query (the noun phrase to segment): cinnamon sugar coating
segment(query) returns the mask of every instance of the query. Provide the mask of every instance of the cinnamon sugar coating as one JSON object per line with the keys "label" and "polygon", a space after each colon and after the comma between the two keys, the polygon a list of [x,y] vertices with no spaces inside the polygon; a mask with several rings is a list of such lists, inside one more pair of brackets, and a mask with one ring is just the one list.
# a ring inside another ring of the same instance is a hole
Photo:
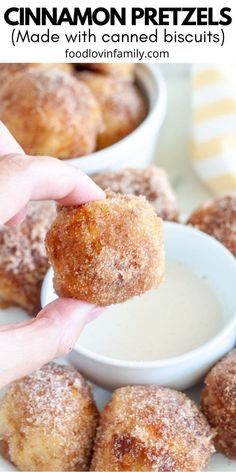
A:
{"label": "cinnamon sugar coating", "polygon": [[35,312],[39,307],[40,291],[42,282],[48,267],[48,261],[45,248],[44,240],[47,232],[54,218],[56,213],[54,204],[50,202],[31,202],[28,206],[27,214],[25,219],[20,225],[14,226],[4,226],[0,227],[0,307],[6,307],[12,305],[18,305],[25,309],[30,313]]}
{"label": "cinnamon sugar coating", "polygon": [[29,471],[88,471],[90,462],[94,438],[96,431],[98,415],[96,407],[89,387],[81,375],[71,367],[50,363],[30,375],[11,384],[1,403],[0,410],[0,430],[1,440],[8,448],[8,453],[11,460],[20,470]]}
{"label": "cinnamon sugar coating", "polygon": [[77,73],[77,78],[88,86],[96,99],[100,105],[103,119],[103,127],[98,135],[97,148],[102,149],[120,140],[126,136],[139,126],[147,115],[147,106],[146,101],[136,85],[125,81],[120,81],[110,76],[103,75],[95,72],[85,71]]}
{"label": "cinnamon sugar coating", "polygon": [[227,247],[231,251],[234,256],[236,256],[236,195],[227,195],[206,203],[192,213],[187,223],[205,232],[214,237]]}
{"label": "cinnamon sugar coating", "polygon": [[205,382],[205,387],[202,393],[202,409],[210,424],[216,431],[216,435],[214,441],[216,449],[232,459],[236,459],[236,350],[233,350],[213,367],[206,377]]}
{"label": "cinnamon sugar coating", "polygon": [[155,209],[158,216],[165,220],[178,221],[179,211],[176,198],[169,182],[166,172],[162,169],[155,166],[150,166],[143,169],[135,168],[129,168],[96,174],[92,176],[93,180],[103,189],[109,188],[114,192],[125,194],[129,194],[138,196],[141,195],[145,196]]}
{"label": "cinnamon sugar coating", "polygon": [[82,63],[77,65],[79,65],[79,67],[98,72],[102,74],[113,76],[115,78],[121,80],[125,80],[131,82],[135,81],[134,80],[135,64],[133,63]]}
{"label": "cinnamon sugar coating", "polygon": [[56,69],[70,73],[73,73],[73,65],[68,63],[0,63],[0,83],[2,84],[3,79],[4,80],[8,80],[14,75],[19,72],[26,71],[24,70],[39,69]]}
{"label": "cinnamon sugar coating", "polygon": [[9,129],[20,144],[26,153],[34,155],[48,155],[64,159],[85,155],[95,150],[97,134],[101,127],[102,121],[100,108],[96,100],[86,85],[67,73],[56,69],[44,69],[27,70],[17,73],[10,79],[4,82],[0,90],[0,118]]}
{"label": "cinnamon sugar coating", "polygon": [[211,441],[212,434],[205,418],[195,405],[185,394],[165,388],[153,386],[132,386],[118,389],[114,392],[110,401],[106,406],[101,414],[100,420],[91,467],[90,471],[147,471],[170,472],[198,472],[206,470],[213,449]]}
{"label": "cinnamon sugar coating", "polygon": [[140,295],[150,289],[157,287],[163,278],[164,266],[163,231],[162,220],[157,217],[154,210],[144,197],[127,196],[108,192],[106,199],[87,203],[78,207],[60,207],[57,217],[46,237],[46,244],[49,260],[54,270],[54,286],[59,296],[77,298],[95,304],[103,306],[122,302],[136,295]]}

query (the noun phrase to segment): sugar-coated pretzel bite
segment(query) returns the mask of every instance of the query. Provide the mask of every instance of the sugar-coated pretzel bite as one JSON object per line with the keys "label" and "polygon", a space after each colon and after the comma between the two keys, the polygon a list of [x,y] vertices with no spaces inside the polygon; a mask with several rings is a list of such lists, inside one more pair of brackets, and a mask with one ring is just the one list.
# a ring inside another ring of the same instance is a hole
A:
{"label": "sugar-coated pretzel bite", "polygon": [[19,72],[26,71],[24,70],[41,69],[57,69],[65,72],[72,73],[73,73],[73,65],[68,63],[0,63],[0,83],[1,85],[3,80],[8,80],[14,75]]}
{"label": "sugar-coated pretzel bite", "polygon": [[121,80],[125,80],[131,82],[135,81],[134,80],[135,64],[133,63],[82,63],[81,62],[80,67],[107,75],[113,76],[115,78]]}
{"label": "sugar-coated pretzel bite", "polygon": [[99,426],[95,443],[94,453],[90,470],[95,471],[143,471],[174,472],[198,472],[206,470],[213,449],[211,441],[212,434],[206,420],[195,404],[184,394],[170,389],[153,386],[132,386],[118,389],[113,394],[111,399],[101,414]]}
{"label": "sugar-coated pretzel bite", "polygon": [[46,253],[44,240],[46,233],[55,217],[56,213],[55,205],[51,202],[31,202],[28,206],[26,217],[22,223],[16,226],[4,226],[0,227],[0,307],[6,307],[12,305],[18,305],[26,310],[31,314],[35,313],[40,305],[40,291],[42,282],[48,268],[48,261]]}
{"label": "sugar-coated pretzel bite", "polygon": [[155,166],[150,166],[145,168],[129,168],[105,172],[93,175],[92,178],[102,189],[110,188],[114,192],[124,194],[141,195],[145,196],[155,209],[156,212],[163,220],[178,221],[179,211],[175,195],[172,189],[166,173],[164,170]]}
{"label": "sugar-coated pretzel bite", "polygon": [[123,195],[107,192],[107,197],[103,200],[91,202],[77,207],[59,207],[58,215],[46,236],[46,244],[49,260],[54,270],[54,287],[59,296],[77,298],[98,305],[103,306],[122,302],[134,296],[139,295],[152,288],[156,288],[163,279],[164,265],[163,232],[162,220],[157,217],[153,208],[143,196],[138,197]]}
{"label": "sugar-coated pretzel bite", "polygon": [[77,73],[77,78],[88,86],[100,105],[103,119],[103,126],[98,135],[97,148],[101,149],[113,144],[125,137],[138,127],[142,122],[146,116],[147,112],[147,104],[145,99],[140,91],[135,84],[129,83],[125,81],[120,81],[110,76],[106,76],[95,72],[87,71],[82,71]]}
{"label": "sugar-coated pretzel bite", "polygon": [[204,204],[193,212],[187,222],[189,224],[205,232],[214,237],[227,247],[231,251],[234,256],[236,256],[236,195],[227,195],[208,202]]}
{"label": "sugar-coated pretzel bite", "polygon": [[10,80],[4,82],[0,89],[0,118],[9,129],[26,153],[34,155],[47,155],[64,159],[71,158],[88,154],[95,150],[97,134],[103,124],[99,105],[88,87],[68,73],[54,69],[39,69],[27,70],[14,74]]}
{"label": "sugar-coated pretzel bite", "polygon": [[208,374],[205,379],[205,386],[202,393],[202,409],[210,425],[214,428],[217,433],[214,438],[214,443],[217,450],[232,459],[236,459],[236,348],[215,365]]}
{"label": "sugar-coated pretzel bite", "polygon": [[90,463],[94,438],[96,431],[98,415],[96,407],[89,387],[81,375],[72,367],[50,363],[33,373],[11,384],[0,404],[0,430],[1,442],[4,443],[10,459],[20,470],[29,471],[88,471]]}

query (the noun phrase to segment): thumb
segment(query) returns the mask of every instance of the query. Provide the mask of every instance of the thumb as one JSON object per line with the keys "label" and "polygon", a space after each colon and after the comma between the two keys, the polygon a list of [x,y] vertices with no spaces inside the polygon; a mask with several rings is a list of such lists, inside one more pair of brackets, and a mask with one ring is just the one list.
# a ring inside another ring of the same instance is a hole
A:
{"label": "thumb", "polygon": [[34,320],[32,320],[14,325],[5,325],[0,328],[0,343],[1,347],[0,368],[0,387],[5,385],[14,380],[30,373],[54,358],[67,354],[72,348],[85,325],[99,314],[101,308],[82,302],[76,300],[59,298],[45,307],[37,316]]}
{"label": "thumb", "polygon": [[[4,124],[0,121],[0,155],[17,154],[24,154],[24,151]],[[26,214],[26,209],[24,208],[16,215],[7,222],[8,225],[16,225],[22,222]]]}

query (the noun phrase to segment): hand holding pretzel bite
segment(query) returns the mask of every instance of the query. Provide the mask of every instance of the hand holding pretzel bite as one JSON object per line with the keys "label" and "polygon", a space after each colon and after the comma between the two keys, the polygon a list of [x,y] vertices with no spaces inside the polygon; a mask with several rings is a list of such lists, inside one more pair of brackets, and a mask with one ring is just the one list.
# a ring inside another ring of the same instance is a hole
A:
{"label": "hand holding pretzel bite", "polygon": [[[45,157],[33,157],[25,156],[21,148],[3,125],[0,124],[0,173],[0,225],[14,225],[19,223],[24,219],[27,205],[30,200],[47,200],[54,199],[65,205],[77,205],[93,200],[104,199],[104,193],[91,179],[76,169],[71,167],[56,159]],[[0,364],[1,374],[0,387],[38,368],[53,358],[66,354],[73,346],[85,324],[99,313],[99,309],[90,304],[74,300],[61,298],[41,310],[35,319],[14,325],[0,325],[0,341],[2,354]]]}

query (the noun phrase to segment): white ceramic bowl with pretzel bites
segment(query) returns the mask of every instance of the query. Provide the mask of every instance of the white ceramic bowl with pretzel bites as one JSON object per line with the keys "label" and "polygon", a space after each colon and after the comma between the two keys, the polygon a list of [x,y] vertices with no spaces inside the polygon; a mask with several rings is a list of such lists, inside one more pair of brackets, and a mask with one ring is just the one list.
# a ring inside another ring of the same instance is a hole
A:
{"label": "white ceramic bowl with pretzel bites", "polygon": [[157,65],[145,64],[136,64],[136,83],[146,98],[148,105],[148,112],[146,117],[142,123],[131,133],[114,144],[104,149],[95,152],[87,156],[69,159],[66,162],[77,167],[82,171],[90,175],[101,172],[118,168],[135,167],[143,167],[149,163],[153,157],[154,151],[156,152],[156,146],[159,134],[166,112],[166,86],[161,72]]}
{"label": "white ceramic bowl with pretzel bites", "polygon": [[[110,390],[124,385],[141,384],[156,384],[176,388],[181,390],[190,387],[198,382],[216,361],[220,358],[234,346],[236,339],[236,300],[235,296],[236,278],[236,261],[232,254],[220,243],[210,236],[191,227],[165,221],[164,225],[165,233],[165,249],[167,261],[175,261],[185,266],[201,277],[206,278],[220,303],[223,311],[222,324],[217,332],[209,339],[201,345],[183,354],[158,360],[142,361],[119,359],[96,352],[94,348],[89,349],[78,340],[73,350],[69,356],[69,360],[79,371],[96,384]],[[57,297],[53,289],[53,273],[51,268],[46,276],[43,284],[41,296],[42,307]],[[147,318],[147,309],[152,311],[158,317],[155,305],[148,303],[147,308],[144,307],[142,316]],[[97,329],[92,336],[90,346],[95,345],[95,339],[103,334]],[[109,332],[115,344],[116,338],[116,327],[112,330],[110,325]],[[121,305],[114,305],[106,309],[112,315],[114,310]],[[151,334],[154,340],[158,338],[154,325]],[[177,331],[176,336],[181,335],[181,325]],[[169,334],[164,333],[168,343]],[[130,338],[134,335],[131,330],[129,334]],[[147,338],[146,343],[151,342]],[[132,339],[133,344],[137,341]],[[123,334],[127,337],[127,332]],[[137,339],[138,344],[141,339]]]}

